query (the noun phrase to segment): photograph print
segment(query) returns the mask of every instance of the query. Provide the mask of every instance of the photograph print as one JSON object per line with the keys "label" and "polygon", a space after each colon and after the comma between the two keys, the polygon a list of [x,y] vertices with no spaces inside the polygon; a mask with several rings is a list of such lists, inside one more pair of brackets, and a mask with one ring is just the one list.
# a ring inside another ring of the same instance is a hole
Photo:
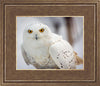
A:
{"label": "photograph print", "polygon": [[84,71],[84,44],[83,46],[84,38],[84,18],[83,16],[79,16],[61,17],[43,17],[25,16],[16,16],[16,34],[17,32],[16,39],[16,46],[17,50],[16,55],[16,70],[21,70],[46,69],[64,69],[68,70],[83,69]]}

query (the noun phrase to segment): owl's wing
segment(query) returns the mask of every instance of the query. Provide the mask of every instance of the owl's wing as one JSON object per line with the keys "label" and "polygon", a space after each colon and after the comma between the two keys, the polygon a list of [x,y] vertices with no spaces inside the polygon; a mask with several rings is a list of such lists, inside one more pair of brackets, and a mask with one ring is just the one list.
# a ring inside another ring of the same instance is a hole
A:
{"label": "owl's wing", "polygon": [[23,47],[23,45],[21,45],[21,49],[23,57],[27,65],[31,64],[30,63],[30,62],[25,51]]}
{"label": "owl's wing", "polygon": [[74,55],[73,51],[74,52],[72,47],[71,46],[67,41],[63,40],[59,41],[51,45],[49,49],[49,52],[53,60],[60,69],[75,69],[76,68]]}

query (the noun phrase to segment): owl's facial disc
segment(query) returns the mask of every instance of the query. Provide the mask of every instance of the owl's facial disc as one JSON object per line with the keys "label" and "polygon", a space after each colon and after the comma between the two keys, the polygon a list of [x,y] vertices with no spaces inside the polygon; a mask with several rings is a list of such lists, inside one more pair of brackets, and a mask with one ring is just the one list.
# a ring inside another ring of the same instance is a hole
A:
{"label": "owl's facial disc", "polygon": [[48,34],[52,33],[51,32],[48,26],[40,23],[38,24],[34,24],[28,25],[24,31],[24,38],[26,38],[34,40],[40,40],[44,39],[48,37]]}

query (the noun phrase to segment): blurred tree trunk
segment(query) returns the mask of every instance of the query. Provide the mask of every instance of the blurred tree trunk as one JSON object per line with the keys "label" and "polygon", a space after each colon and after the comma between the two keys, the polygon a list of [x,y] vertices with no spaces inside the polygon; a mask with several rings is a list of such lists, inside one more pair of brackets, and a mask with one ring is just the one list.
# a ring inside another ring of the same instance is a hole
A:
{"label": "blurred tree trunk", "polygon": [[71,45],[72,45],[74,40],[73,39],[72,35],[73,25],[73,18],[71,17],[66,17],[65,20],[66,18],[66,23],[67,27],[66,30],[68,27],[68,40]]}

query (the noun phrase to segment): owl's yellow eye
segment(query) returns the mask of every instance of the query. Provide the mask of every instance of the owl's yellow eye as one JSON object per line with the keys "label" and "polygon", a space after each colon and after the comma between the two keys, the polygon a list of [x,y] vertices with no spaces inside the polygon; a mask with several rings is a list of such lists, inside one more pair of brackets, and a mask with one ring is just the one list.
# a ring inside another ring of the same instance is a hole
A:
{"label": "owl's yellow eye", "polygon": [[32,30],[28,30],[29,34],[30,33],[34,32]]}
{"label": "owl's yellow eye", "polygon": [[38,31],[40,32],[44,32],[44,28],[42,28]]}

